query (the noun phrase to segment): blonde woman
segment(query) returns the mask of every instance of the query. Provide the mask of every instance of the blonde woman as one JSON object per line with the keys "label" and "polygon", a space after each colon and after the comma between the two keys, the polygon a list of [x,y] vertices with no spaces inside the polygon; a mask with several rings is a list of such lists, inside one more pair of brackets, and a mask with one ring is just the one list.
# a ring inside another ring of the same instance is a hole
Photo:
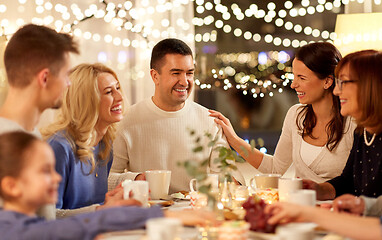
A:
{"label": "blonde woman", "polygon": [[71,86],[66,92],[57,121],[41,132],[54,151],[56,159],[56,170],[63,177],[58,189],[59,197],[56,205],[57,211],[57,218],[95,210],[109,206],[129,204],[129,201],[122,201],[122,189],[107,193],[107,180],[112,162],[112,145],[115,134],[115,124],[122,119],[123,99],[118,78],[114,71],[103,65],[98,63],[94,64],[80,64],[70,72]]}

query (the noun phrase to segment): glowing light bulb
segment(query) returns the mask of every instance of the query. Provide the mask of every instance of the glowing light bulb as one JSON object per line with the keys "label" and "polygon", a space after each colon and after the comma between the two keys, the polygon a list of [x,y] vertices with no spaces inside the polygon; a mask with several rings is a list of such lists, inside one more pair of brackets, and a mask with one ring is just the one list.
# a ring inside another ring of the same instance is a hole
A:
{"label": "glowing light bulb", "polygon": [[253,35],[253,39],[255,42],[259,42],[261,39],[261,35],[257,33]]}
{"label": "glowing light bulb", "polygon": [[226,25],[223,27],[223,31],[226,33],[232,32],[231,31],[232,29],[230,25]]}
{"label": "glowing light bulb", "polygon": [[267,4],[267,8],[272,11],[273,10],[275,10],[276,6],[276,4],[272,2],[271,2]]}
{"label": "glowing light bulb", "polygon": [[286,9],[291,9],[293,7],[293,3],[290,1],[286,1],[284,4],[284,5]]}
{"label": "glowing light bulb", "polygon": [[215,26],[218,28],[222,28],[224,24],[223,21],[219,20],[218,19],[215,23]]}
{"label": "glowing light bulb", "polygon": [[300,33],[302,30],[302,26],[298,24],[294,26],[294,30],[296,33]]}
{"label": "glowing light bulb", "polygon": [[237,27],[234,31],[234,35],[237,37],[241,36],[242,34],[242,30],[238,28]]}
{"label": "glowing light bulb", "polygon": [[275,24],[276,26],[281,27],[284,23],[284,22],[281,18],[277,18],[279,19],[276,19]]}
{"label": "glowing light bulb", "polygon": [[287,13],[284,9],[280,10],[278,13],[279,17],[283,18],[286,17]]}
{"label": "glowing light bulb", "polygon": [[281,38],[277,37],[273,39],[273,42],[275,46],[280,46],[282,42]]}

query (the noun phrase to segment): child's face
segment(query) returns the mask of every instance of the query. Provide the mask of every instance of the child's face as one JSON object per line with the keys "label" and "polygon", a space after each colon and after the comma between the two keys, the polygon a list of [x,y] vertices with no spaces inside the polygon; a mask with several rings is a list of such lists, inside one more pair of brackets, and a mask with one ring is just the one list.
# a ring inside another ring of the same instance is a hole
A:
{"label": "child's face", "polygon": [[43,142],[36,141],[25,154],[26,159],[26,163],[19,176],[16,180],[20,190],[20,201],[24,203],[25,206],[32,208],[38,208],[45,204],[51,203],[55,204],[57,200],[57,191],[58,185],[61,180],[61,176],[55,171],[55,159],[54,154],[49,145]]}

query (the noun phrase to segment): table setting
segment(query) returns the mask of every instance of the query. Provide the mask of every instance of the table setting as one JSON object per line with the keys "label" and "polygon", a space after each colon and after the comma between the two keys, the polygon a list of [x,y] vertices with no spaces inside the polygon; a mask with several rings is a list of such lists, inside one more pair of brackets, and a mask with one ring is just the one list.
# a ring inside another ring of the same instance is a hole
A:
{"label": "table setting", "polygon": [[[221,225],[215,226],[182,226],[179,219],[157,218],[148,220],[144,229],[105,233],[97,236],[96,240],[116,240],[120,239],[153,240],[190,240],[194,239],[239,240],[246,240],[250,239],[257,240],[268,239],[279,240],[300,240],[321,239],[325,240],[334,239],[345,239],[318,229],[314,223],[292,223],[276,226],[267,225],[268,215],[264,213],[265,204],[271,204],[277,201],[285,201],[305,205],[316,206],[315,191],[302,189],[302,180],[297,178],[283,178],[279,175],[273,174],[257,174],[250,180],[250,186],[243,186],[221,179],[218,174],[207,174],[203,184],[195,179],[190,180],[190,191],[180,191],[168,195],[171,176],[171,171],[155,170],[148,174],[147,181],[137,181],[125,180],[122,184],[126,198],[132,197],[142,202],[142,207],[148,207],[156,205],[160,205],[163,210],[170,211],[180,211],[186,209],[204,209],[208,211],[215,211]],[[207,184],[211,186],[210,193],[216,198],[211,208],[211,201],[207,195],[198,191],[203,185]]]}

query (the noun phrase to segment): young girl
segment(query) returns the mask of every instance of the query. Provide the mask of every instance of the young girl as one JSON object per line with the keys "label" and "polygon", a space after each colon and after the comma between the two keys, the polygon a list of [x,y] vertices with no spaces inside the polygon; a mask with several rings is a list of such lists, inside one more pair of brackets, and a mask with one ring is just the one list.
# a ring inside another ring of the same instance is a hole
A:
{"label": "young girl", "polygon": [[350,118],[345,118],[340,115],[340,105],[339,98],[333,95],[334,83],[334,70],[341,58],[339,51],[331,44],[326,42],[307,44],[298,50],[292,64],[294,77],[291,87],[296,91],[300,104],[295,105],[290,108],[285,118],[280,138],[273,156],[262,153],[256,149],[252,151],[251,146],[237,135],[228,119],[218,112],[210,111],[216,122],[221,125],[230,145],[253,166],[264,173],[277,173],[284,174],[293,162],[297,177],[308,179],[321,183],[340,175],[346,163],[353,141],[353,133],[355,125]]}
{"label": "young girl", "polygon": [[207,212],[188,211],[162,212],[159,207],[146,208],[132,207],[125,207],[111,208],[57,220],[46,221],[42,218],[35,217],[36,210],[45,204],[56,203],[58,195],[57,191],[61,177],[55,170],[55,160],[53,151],[48,144],[25,132],[10,132],[0,136],[0,195],[4,200],[4,207],[0,211],[0,235],[2,240],[26,239],[30,240],[53,239],[89,240],[94,238],[97,234],[108,231],[128,230],[144,227],[146,220],[150,218],[166,216],[179,218],[186,225],[204,224],[207,220],[214,221],[214,216]]}
{"label": "young girl", "polygon": [[108,178],[113,158],[112,147],[115,134],[115,124],[123,118],[123,99],[118,78],[113,70],[100,63],[94,64],[81,64],[73,68],[69,76],[72,82],[71,87],[67,90],[57,121],[42,131],[44,137],[53,148],[56,159],[56,170],[63,177],[58,189],[57,217],[63,217],[86,212],[91,212],[99,208],[113,205],[112,201],[105,201],[105,195],[108,190]]}

